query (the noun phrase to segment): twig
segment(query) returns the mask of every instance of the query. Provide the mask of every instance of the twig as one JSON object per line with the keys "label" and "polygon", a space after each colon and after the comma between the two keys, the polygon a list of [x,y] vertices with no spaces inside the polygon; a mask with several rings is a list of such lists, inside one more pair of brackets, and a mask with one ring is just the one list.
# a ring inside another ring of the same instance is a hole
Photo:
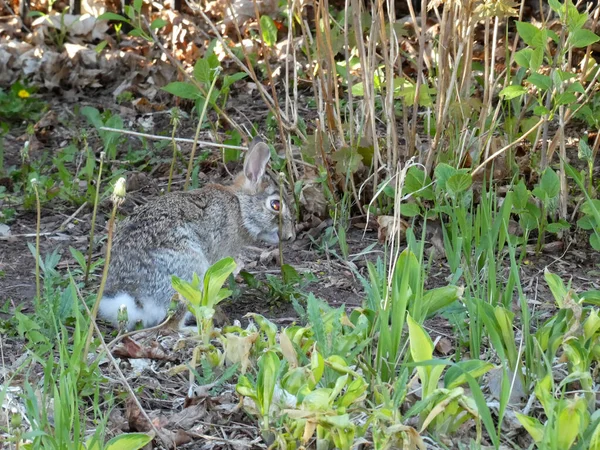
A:
{"label": "twig", "polygon": [[518,143],[522,141],[529,135],[534,131],[536,131],[540,125],[544,122],[544,119],[542,118],[529,130],[516,140],[502,148],[490,156],[479,165],[471,174],[472,177],[482,170],[487,164],[504,152],[511,148]]}
{"label": "twig", "polygon": [[72,214],[64,221],[63,221],[55,231],[59,231],[63,229],[87,206],[87,201],[86,201]]}
{"label": "twig", "polygon": [[[129,135],[147,138],[157,140],[166,140],[187,143],[194,143],[195,141],[194,139],[184,138],[172,138],[169,136],[163,136],[155,135],[127,130],[120,129],[108,127],[100,127],[99,130],[116,132]],[[200,145],[208,147],[223,148],[246,151],[247,147],[223,144],[216,143],[208,141],[202,141],[198,140],[196,142]]]}

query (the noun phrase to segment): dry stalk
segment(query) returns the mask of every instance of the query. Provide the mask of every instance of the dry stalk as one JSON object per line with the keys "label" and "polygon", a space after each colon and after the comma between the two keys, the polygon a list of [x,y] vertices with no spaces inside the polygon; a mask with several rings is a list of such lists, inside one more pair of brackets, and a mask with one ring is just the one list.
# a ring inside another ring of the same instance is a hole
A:
{"label": "dry stalk", "polygon": [[91,263],[94,245],[94,237],[97,212],[99,201],[99,196],[101,183],[103,164],[105,156],[105,152],[101,152],[100,157],[99,170],[96,185],[96,189],[93,208],[90,232],[89,244],[87,258],[87,262],[85,270],[84,281],[84,286],[87,285],[88,280],[91,266]]}
{"label": "dry stalk", "polygon": [[[417,117],[419,105],[418,100],[420,96],[420,91],[422,83],[427,83],[423,72],[424,65],[425,45],[426,12],[427,0],[421,0],[421,26],[418,25],[412,2],[413,1],[407,1],[415,32],[418,36],[419,46],[419,51],[417,63],[417,76],[415,90],[415,99],[413,105],[410,131],[408,135],[408,153],[410,157],[416,154],[416,137]],[[419,157],[419,161],[422,161],[424,155],[420,154]]]}
{"label": "dry stalk", "polygon": [[[270,55],[270,49],[261,38],[261,44],[263,55],[263,59],[266,67],[274,105],[273,109],[277,120],[280,136],[285,149],[286,158],[286,162],[288,169],[288,173],[290,185],[293,186],[299,175],[296,165],[293,162],[293,157],[289,140],[284,130],[284,123],[275,85],[272,68],[269,61]],[[262,36],[263,32],[258,6],[255,0],[253,0],[254,8],[260,35]],[[228,3],[231,9],[231,2]]]}

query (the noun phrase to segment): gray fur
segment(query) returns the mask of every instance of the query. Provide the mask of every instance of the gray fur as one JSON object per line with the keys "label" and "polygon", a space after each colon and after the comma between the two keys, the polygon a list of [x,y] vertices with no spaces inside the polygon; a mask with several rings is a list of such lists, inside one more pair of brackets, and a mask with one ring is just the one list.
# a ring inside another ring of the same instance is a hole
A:
{"label": "gray fur", "polygon": [[[145,327],[153,326],[165,318],[167,309],[175,292],[171,285],[171,275],[190,281],[194,272],[202,279],[208,267],[224,257],[239,257],[244,247],[264,242],[275,244],[279,239],[288,240],[295,238],[293,215],[285,198],[280,198],[278,183],[265,172],[269,157],[268,147],[263,142],[254,140],[247,154],[243,171],[239,173],[231,186],[212,184],[198,190],[170,193],[155,199],[136,209],[134,213],[119,224],[114,239],[106,287],[100,307],[100,315],[116,325],[116,310],[121,305],[115,304],[122,298],[132,297],[134,304],[128,304],[130,322],[127,328],[133,328],[136,317],[141,319]],[[278,237],[280,214],[269,208],[272,199],[279,200],[281,205],[282,235]],[[130,312],[129,308],[138,309]]]}

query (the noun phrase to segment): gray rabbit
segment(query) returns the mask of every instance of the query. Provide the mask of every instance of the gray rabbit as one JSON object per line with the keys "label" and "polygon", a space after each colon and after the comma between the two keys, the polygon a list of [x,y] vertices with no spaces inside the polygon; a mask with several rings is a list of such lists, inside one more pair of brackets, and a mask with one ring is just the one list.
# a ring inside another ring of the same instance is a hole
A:
{"label": "gray rabbit", "polygon": [[[227,256],[238,258],[246,246],[258,243],[277,244],[281,240],[293,240],[295,236],[293,215],[285,196],[281,197],[278,183],[266,170],[270,155],[268,146],[258,138],[251,142],[242,169],[231,186],[211,184],[197,190],[170,193],[155,199],[140,207],[130,216],[120,223],[115,234],[106,286],[99,308],[99,316],[117,325],[118,308],[125,304],[128,314],[127,329],[132,329],[140,321],[145,329],[163,321],[175,291],[170,283],[172,274],[190,282],[195,271],[201,281],[209,266]],[[282,224],[280,237],[279,230],[280,218]]]}

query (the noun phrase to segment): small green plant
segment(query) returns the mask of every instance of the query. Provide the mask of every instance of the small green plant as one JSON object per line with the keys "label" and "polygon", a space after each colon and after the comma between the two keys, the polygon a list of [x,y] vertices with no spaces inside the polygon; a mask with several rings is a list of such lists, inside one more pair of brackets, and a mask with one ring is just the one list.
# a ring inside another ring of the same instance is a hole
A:
{"label": "small green plant", "polygon": [[228,257],[221,260],[214,264],[206,271],[202,283],[195,273],[193,279],[190,283],[175,276],[172,277],[172,282],[174,289],[188,301],[189,310],[193,313],[196,318],[198,331],[207,346],[210,340],[213,327],[213,319],[215,312],[215,307],[223,300],[227,298],[231,295],[232,291],[222,287],[236,268],[236,263],[232,258]]}
{"label": "small green plant", "polygon": [[13,123],[25,120],[30,121],[38,120],[47,108],[47,104],[41,100],[33,96],[36,90],[35,88],[27,86],[21,82],[17,82],[12,85],[8,91],[0,89],[0,117],[4,120],[9,121]]}

